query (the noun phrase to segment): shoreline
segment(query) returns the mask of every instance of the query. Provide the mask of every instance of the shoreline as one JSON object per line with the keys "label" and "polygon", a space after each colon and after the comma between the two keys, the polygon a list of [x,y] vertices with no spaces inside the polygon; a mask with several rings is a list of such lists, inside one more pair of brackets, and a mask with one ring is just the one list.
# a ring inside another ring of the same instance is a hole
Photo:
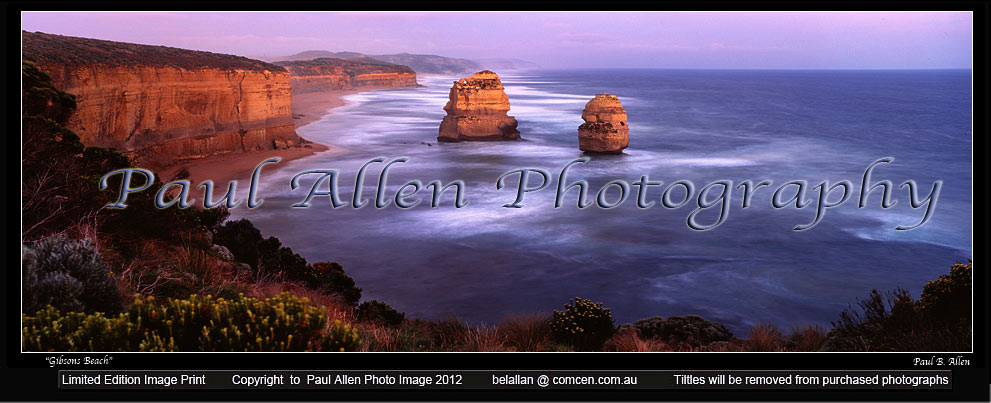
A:
{"label": "shoreline", "polygon": [[[347,151],[345,148],[314,142],[304,138],[307,142],[302,147],[274,150],[261,150],[204,158],[183,163],[160,171],[160,180],[167,182],[181,169],[185,167],[189,172],[188,180],[195,186],[206,180],[212,180],[216,186],[233,181],[247,182],[256,166],[267,158],[276,157],[281,158],[280,164],[324,152],[337,153]],[[370,87],[357,90],[338,90],[294,95],[292,102],[292,116],[296,130],[321,119],[330,113],[333,109],[346,105],[343,96],[365,91],[385,88]]]}
{"label": "shoreline", "polygon": [[343,100],[344,96],[381,88],[369,88],[358,90],[334,90],[321,92],[294,94],[292,98],[292,116],[295,123],[295,128],[298,129],[319,120],[331,112],[332,109],[344,106],[348,103]]}

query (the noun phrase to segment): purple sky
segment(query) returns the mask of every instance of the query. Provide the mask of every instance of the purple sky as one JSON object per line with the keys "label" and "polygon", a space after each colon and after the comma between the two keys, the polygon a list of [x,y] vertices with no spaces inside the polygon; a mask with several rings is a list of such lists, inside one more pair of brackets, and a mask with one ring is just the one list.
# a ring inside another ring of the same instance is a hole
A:
{"label": "purple sky", "polygon": [[283,56],[306,50],[353,51],[371,54],[394,53],[426,53],[465,58],[521,58],[547,67],[760,68],[970,68],[972,61],[972,21],[970,12],[779,12],[477,12],[287,13],[271,12],[219,13],[105,13],[26,13],[22,14],[22,30],[34,31],[253,56]]}

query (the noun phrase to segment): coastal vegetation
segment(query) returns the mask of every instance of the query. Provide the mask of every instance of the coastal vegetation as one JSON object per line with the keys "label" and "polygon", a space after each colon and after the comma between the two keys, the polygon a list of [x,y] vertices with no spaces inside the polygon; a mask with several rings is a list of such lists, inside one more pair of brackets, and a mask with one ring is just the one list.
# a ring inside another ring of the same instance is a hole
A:
{"label": "coastal vegetation", "polygon": [[184,299],[170,299],[160,304],[154,298],[137,295],[125,312],[112,316],[99,313],[88,315],[77,312],[62,312],[50,306],[25,319],[23,324],[25,349],[32,351],[302,351],[355,351],[361,342],[352,327],[337,320],[329,323],[325,308],[309,304],[309,299],[296,297],[288,293],[282,293],[274,297],[261,300],[240,295],[230,300],[208,296],[192,295]]}
{"label": "coastal vegetation", "polygon": [[771,324],[754,324],[748,334],[739,339],[719,325],[696,316],[654,317],[616,327],[609,309],[597,302],[576,297],[559,312],[512,315],[495,326],[473,326],[456,317],[435,321],[411,318],[382,301],[361,301],[362,291],[338,262],[309,262],[275,237],[266,237],[248,220],[229,220],[226,209],[154,209],[153,196],[163,185],[157,180],[127,209],[106,209],[111,196],[98,190],[97,182],[104,173],[131,166],[129,158],[113,149],[87,147],[65,125],[76,104],[73,96],[54,88],[48,75],[27,61],[23,67],[22,219],[23,349],[33,351],[601,351],[969,351],[972,331],[971,305],[972,263],[957,264],[946,274],[928,283],[917,301],[903,289],[885,293],[876,291],[843,313],[829,330],[815,325],[785,332]]}
{"label": "coastal vegetation", "polygon": [[833,328],[824,348],[833,351],[970,351],[972,338],[972,308],[973,264],[969,260],[967,264],[959,263],[952,265],[949,272],[926,284],[918,300],[913,299],[908,291],[900,288],[883,293],[874,289],[866,299],[858,301],[857,307],[853,307],[841,313],[839,320],[833,323]]}
{"label": "coastal vegetation", "polygon": [[552,329],[555,338],[574,348],[584,350],[598,350],[615,331],[614,322],[611,312],[608,308],[604,308],[602,304],[584,298],[576,297],[570,303],[565,305],[563,311],[554,311],[551,323]]}
{"label": "coastal vegetation", "polygon": [[273,64],[240,56],[162,46],[157,46],[42,33],[22,31],[22,39],[31,61],[39,64],[58,63],[87,66],[98,65],[124,65],[128,66],[145,65],[181,68],[189,70],[218,67],[233,70],[270,71],[282,69]]}

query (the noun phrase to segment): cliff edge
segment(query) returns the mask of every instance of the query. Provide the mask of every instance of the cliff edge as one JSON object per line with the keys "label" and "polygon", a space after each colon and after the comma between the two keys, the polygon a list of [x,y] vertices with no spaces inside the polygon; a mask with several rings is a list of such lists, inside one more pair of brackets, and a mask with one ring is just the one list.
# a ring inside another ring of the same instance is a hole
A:
{"label": "cliff edge", "polygon": [[242,152],[302,146],[305,142],[294,130],[291,108],[290,73],[280,66],[237,56],[159,46],[154,46],[39,33],[22,32],[23,59],[33,62],[51,75],[54,86],[76,96],[77,108],[68,125],[87,146],[114,148],[132,157],[137,164],[154,168],[164,168],[188,160]]}
{"label": "cliff edge", "polygon": [[297,94],[335,90],[347,90],[365,87],[410,88],[420,87],[416,80],[416,74],[410,67],[377,61],[373,62],[366,60],[359,61],[334,58],[318,58],[310,60],[277,62],[276,65],[283,67],[288,71],[291,77],[291,84],[293,92]]}

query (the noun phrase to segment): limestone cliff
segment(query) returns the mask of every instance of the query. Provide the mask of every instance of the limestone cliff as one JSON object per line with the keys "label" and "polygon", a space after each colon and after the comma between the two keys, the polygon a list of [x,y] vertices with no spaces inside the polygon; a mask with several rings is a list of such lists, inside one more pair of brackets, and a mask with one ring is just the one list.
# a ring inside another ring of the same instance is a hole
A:
{"label": "limestone cliff", "polygon": [[332,58],[318,58],[313,60],[276,62],[290,72],[293,92],[298,94],[323,91],[356,89],[364,87],[385,87],[392,88],[419,87],[416,78],[416,74],[410,67],[381,62],[357,61]]}
{"label": "limestone cliff", "polygon": [[616,95],[608,94],[598,94],[585,105],[582,117],[585,122],[578,127],[579,146],[580,150],[592,153],[621,153],[629,144],[627,117],[626,112]]}
{"label": "limestone cliff", "polygon": [[320,58],[330,58],[372,63],[387,63],[409,67],[418,74],[461,74],[481,70],[479,64],[471,60],[459,59],[427,54],[411,54],[405,53],[397,54],[369,55],[353,52],[334,52],[319,50],[310,50],[288,56],[263,58],[258,59],[274,62],[309,60]]}
{"label": "limestone cliff", "polygon": [[515,118],[507,114],[510,109],[508,97],[498,75],[491,71],[485,70],[455,82],[450,92],[449,100],[444,109],[447,113],[440,125],[438,140],[449,142],[480,140],[511,140],[520,139],[520,133],[517,129],[518,123]]}
{"label": "limestone cliff", "polygon": [[185,160],[249,151],[298,146],[306,142],[295,134],[291,111],[290,74],[283,68],[272,64],[236,56],[158,46],[151,46],[38,33],[22,32],[23,58],[33,62],[52,76],[53,83],[62,90],[76,95],[77,108],[68,125],[87,146],[113,147],[133,157],[138,164],[149,167],[166,167]]}

